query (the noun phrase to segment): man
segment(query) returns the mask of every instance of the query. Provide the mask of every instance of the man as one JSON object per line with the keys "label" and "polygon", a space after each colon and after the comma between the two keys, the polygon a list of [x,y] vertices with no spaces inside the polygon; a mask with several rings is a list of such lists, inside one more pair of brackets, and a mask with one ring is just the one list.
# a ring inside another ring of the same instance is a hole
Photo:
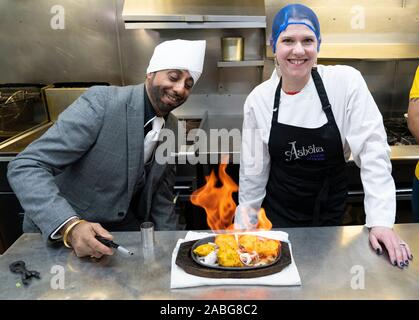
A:
{"label": "man", "polygon": [[[419,144],[419,67],[418,65],[416,72],[414,80],[411,89],[409,97],[408,118],[408,125],[409,129],[416,140]],[[412,204],[413,222],[419,222],[419,161],[416,167],[414,181],[413,181]]]}
{"label": "man", "polygon": [[188,41],[180,39],[161,43],[155,49],[147,70],[145,84],[122,87],[92,87],[61,114],[58,120],[42,137],[31,144],[10,163],[8,169],[8,179],[25,211],[23,230],[27,232],[41,232],[45,240],[63,239],[64,245],[74,249],[77,256],[91,256],[99,258],[103,255],[110,255],[114,252],[94,238],[98,235],[112,240],[109,231],[121,230],[138,230],[141,221],[153,221],[157,230],[167,230],[176,228],[172,189],[174,184],[175,168],[174,164],[162,164],[155,160],[153,155],[161,128],[176,130],[178,121],[170,112],[185,102],[202,72],[206,41]]}

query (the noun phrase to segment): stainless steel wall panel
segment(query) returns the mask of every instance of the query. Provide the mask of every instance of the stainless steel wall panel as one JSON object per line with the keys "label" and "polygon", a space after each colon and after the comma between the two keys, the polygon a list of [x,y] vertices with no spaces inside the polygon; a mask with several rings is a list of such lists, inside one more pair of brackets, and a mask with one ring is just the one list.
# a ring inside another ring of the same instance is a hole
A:
{"label": "stainless steel wall panel", "polygon": [[[360,71],[364,78],[370,91],[382,114],[385,115],[391,109],[393,88],[394,84],[393,76],[388,75],[394,75],[396,61],[360,61],[357,69]],[[383,90],[383,88],[387,88],[387,90]]]}
{"label": "stainless steel wall panel", "polygon": [[[62,81],[105,81],[117,84],[121,82],[115,23],[115,0],[62,0],[58,1],[52,0],[35,1],[27,0],[1,0],[0,5],[0,57],[0,82],[37,82],[50,83]],[[55,30],[51,28],[51,20],[55,14],[51,12],[51,8],[56,5],[60,5],[64,10],[64,29]]]}

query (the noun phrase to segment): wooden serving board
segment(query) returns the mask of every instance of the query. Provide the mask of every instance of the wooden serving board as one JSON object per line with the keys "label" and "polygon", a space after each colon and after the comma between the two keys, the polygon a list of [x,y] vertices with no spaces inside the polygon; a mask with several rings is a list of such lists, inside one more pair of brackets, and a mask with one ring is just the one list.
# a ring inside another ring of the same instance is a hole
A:
{"label": "wooden serving board", "polygon": [[203,266],[197,263],[192,259],[191,250],[192,247],[197,240],[181,243],[175,263],[186,272],[193,275],[210,278],[253,278],[270,275],[281,271],[286,267],[291,264],[291,256],[288,243],[284,242],[281,242],[281,257],[277,262],[267,267],[257,269],[237,270],[221,270]]}

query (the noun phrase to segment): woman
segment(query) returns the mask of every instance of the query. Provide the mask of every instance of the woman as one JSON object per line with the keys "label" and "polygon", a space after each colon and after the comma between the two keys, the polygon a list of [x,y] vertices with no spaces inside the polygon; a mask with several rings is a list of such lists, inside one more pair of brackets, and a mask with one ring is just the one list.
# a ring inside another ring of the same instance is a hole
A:
{"label": "woman", "polygon": [[273,72],[272,77],[254,89],[245,101],[239,191],[239,212],[263,208],[274,227],[290,227],[339,225],[342,221],[347,191],[347,179],[345,173],[346,162],[352,152],[355,163],[360,167],[365,194],[366,227],[370,228],[369,241],[378,255],[383,253],[382,244],[387,249],[391,263],[402,268],[408,265],[412,256],[409,248],[392,229],[395,218],[395,186],[391,175],[390,150],[387,141],[381,115],[360,73],[350,66],[315,66],[321,42],[319,22],[314,12],[304,5],[292,4],[281,9],[274,18],[272,30],[272,44],[277,70]]}

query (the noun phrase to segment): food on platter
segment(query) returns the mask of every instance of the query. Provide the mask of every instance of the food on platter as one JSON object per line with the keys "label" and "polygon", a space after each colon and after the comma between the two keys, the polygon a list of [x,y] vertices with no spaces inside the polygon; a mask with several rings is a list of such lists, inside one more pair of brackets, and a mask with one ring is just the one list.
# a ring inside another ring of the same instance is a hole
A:
{"label": "food on platter", "polygon": [[238,244],[236,239],[234,235],[232,234],[220,234],[222,235],[217,235],[215,238],[215,244],[219,247],[223,247],[227,246],[232,248],[234,249],[238,249]]}
{"label": "food on platter", "polygon": [[206,256],[210,253],[215,250],[215,245],[208,243],[209,244],[204,244],[197,247],[193,252],[197,255],[201,257]]}
{"label": "food on platter", "polygon": [[267,258],[267,257],[271,257],[275,258],[278,252],[280,246],[280,242],[277,240],[263,238],[253,235],[242,235],[239,239],[239,246],[243,248],[248,252],[252,252],[255,251],[259,256]]}
{"label": "food on platter", "polygon": [[268,266],[279,260],[281,249],[281,241],[252,234],[221,234],[215,236],[199,240],[193,248],[192,253],[194,256],[194,260],[203,265],[216,268],[231,269],[248,269]]}
{"label": "food on platter", "polygon": [[243,265],[238,250],[235,249],[227,245],[218,248],[217,257],[218,264],[225,267],[242,267]]}

